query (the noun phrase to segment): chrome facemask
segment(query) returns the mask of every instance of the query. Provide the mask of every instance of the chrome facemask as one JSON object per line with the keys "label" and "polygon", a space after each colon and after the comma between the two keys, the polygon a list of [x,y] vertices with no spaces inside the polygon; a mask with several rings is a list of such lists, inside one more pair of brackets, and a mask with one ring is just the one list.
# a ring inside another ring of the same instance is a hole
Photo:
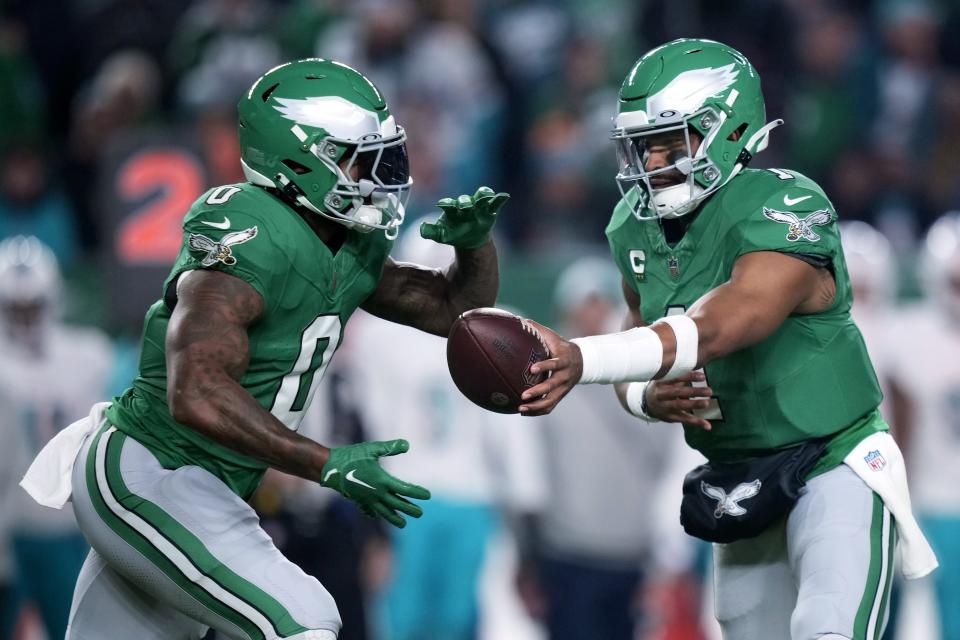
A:
{"label": "chrome facemask", "polygon": [[[406,147],[406,135],[402,127],[397,127],[397,133],[388,137],[375,133],[367,134],[358,141],[327,137],[317,148],[317,157],[337,175],[337,183],[324,198],[324,210],[312,209],[363,233],[382,228],[390,239],[395,238],[405,216],[405,209],[413,182],[409,172],[409,164]],[[343,169],[335,159],[343,147],[349,148]],[[350,202],[350,207],[342,211],[345,202]]]}
{"label": "chrome facemask", "polygon": [[[721,172],[707,156],[706,151],[714,133],[718,131],[726,114],[718,114],[708,108],[687,116],[678,116],[665,123],[655,123],[645,126],[613,129],[611,137],[616,146],[618,162],[617,184],[625,201],[631,204],[635,216],[641,220],[679,217],[693,211],[704,197],[720,186],[722,177]],[[648,138],[673,131],[682,131],[686,149],[678,153],[670,165],[650,171],[646,170],[645,165],[648,153]],[[712,130],[694,155],[691,144],[690,123],[699,119],[705,121],[704,127]],[[665,187],[654,188],[650,178],[674,172],[682,174],[686,178],[683,182]],[[705,186],[695,179],[698,174]]]}

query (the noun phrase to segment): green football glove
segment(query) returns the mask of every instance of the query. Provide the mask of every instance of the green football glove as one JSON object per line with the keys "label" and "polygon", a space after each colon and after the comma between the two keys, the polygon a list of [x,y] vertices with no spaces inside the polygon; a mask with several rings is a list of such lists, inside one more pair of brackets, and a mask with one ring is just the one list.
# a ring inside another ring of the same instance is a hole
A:
{"label": "green football glove", "polygon": [[402,439],[387,441],[366,442],[331,449],[329,459],[322,469],[321,485],[335,490],[358,505],[363,512],[372,517],[381,517],[398,528],[402,528],[407,524],[400,512],[416,518],[422,516],[422,509],[409,501],[407,497],[422,500],[430,499],[430,492],[425,488],[399,480],[388,473],[380,466],[379,457],[392,456],[409,451],[409,443]]}
{"label": "green football glove", "polygon": [[457,198],[443,198],[436,204],[443,212],[435,223],[424,222],[420,228],[421,237],[440,243],[450,245],[456,248],[470,250],[479,248],[487,242],[498,212],[510,197],[506,192],[495,193],[489,187],[480,187],[473,196],[462,195]]}

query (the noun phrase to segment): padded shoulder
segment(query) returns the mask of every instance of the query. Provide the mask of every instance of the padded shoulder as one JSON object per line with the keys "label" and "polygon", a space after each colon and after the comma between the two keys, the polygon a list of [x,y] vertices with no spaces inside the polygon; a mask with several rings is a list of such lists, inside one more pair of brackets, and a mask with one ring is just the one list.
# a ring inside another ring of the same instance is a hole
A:
{"label": "padded shoulder", "polygon": [[737,254],[767,250],[833,256],[840,250],[837,217],[832,204],[817,183],[797,172],[775,169],[771,170],[752,170],[734,179],[728,187],[733,187],[731,191],[724,193],[724,206],[737,216],[736,233],[732,234],[738,244]]}
{"label": "padded shoulder", "polygon": [[247,183],[219,186],[206,192],[194,203],[183,222],[184,237],[177,263],[164,289],[183,271],[198,269],[217,269],[243,279],[254,287],[269,304],[271,293],[285,276],[290,264],[288,254],[283,248],[284,226],[299,223],[293,219],[295,214],[261,188]]}

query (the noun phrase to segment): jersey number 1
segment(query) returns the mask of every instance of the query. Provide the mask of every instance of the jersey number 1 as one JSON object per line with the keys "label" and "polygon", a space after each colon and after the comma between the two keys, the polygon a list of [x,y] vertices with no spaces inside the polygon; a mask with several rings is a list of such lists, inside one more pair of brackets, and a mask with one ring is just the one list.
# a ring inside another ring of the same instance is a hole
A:
{"label": "jersey number 1", "polygon": [[321,315],[305,328],[301,336],[300,351],[289,373],[285,375],[275,396],[270,411],[290,429],[296,430],[299,426],[303,413],[314,393],[339,344],[342,325],[338,315]]}

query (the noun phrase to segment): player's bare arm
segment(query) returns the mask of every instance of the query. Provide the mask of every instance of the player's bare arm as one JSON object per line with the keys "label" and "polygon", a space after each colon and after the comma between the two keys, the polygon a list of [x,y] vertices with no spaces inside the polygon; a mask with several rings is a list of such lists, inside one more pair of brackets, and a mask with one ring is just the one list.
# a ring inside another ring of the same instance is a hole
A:
{"label": "player's bare arm", "polygon": [[379,286],[361,308],[379,317],[416,328],[429,333],[446,337],[454,320],[463,312],[478,307],[492,306],[496,300],[499,284],[499,269],[496,248],[492,240],[475,250],[456,250],[457,259],[444,271],[387,259]]}
{"label": "player's bare arm", "polygon": [[[645,379],[660,379],[673,370],[677,356],[677,330],[692,332],[695,351],[688,356],[692,361],[684,373],[724,355],[759,342],[773,333],[789,315],[817,313],[829,307],[835,294],[835,283],[828,269],[815,267],[794,257],[777,252],[756,252],[743,255],[734,265],[730,280],[709,292],[696,302],[685,315],[665,318],[649,326],[654,335],[647,334],[634,348],[659,352],[659,365]],[[551,378],[525,392],[525,399],[532,399],[520,409],[525,415],[542,415],[550,412],[562,398],[583,376],[584,360],[580,345],[564,339],[549,329],[538,325],[554,357],[531,366],[532,372],[552,371]],[[632,371],[627,378],[610,380],[620,382],[639,378]],[[681,345],[686,351],[686,344],[681,338]],[[656,338],[660,345],[652,345]]]}
{"label": "player's bare arm", "polygon": [[490,234],[499,211],[509,198],[507,193],[495,193],[487,187],[481,187],[475,194],[443,199],[437,205],[443,212],[436,222],[421,225],[420,233],[423,237],[456,248],[456,260],[445,270],[429,269],[415,265],[388,260],[378,287],[362,306],[367,311],[382,318],[414,327],[446,338],[455,319],[466,310],[494,305],[499,287],[499,269],[496,249]]}
{"label": "player's bare arm", "polygon": [[247,327],[256,322],[264,310],[264,300],[253,287],[239,278],[216,271],[195,271],[179,285],[177,304],[172,314],[166,337],[166,358],[169,375],[168,404],[174,419],[229,449],[261,461],[278,470],[314,481],[321,481],[321,472],[329,457],[329,449],[289,429],[259,404],[238,382],[247,368],[249,353]]}
{"label": "player's bare arm", "polygon": [[[790,314],[806,315],[824,311],[832,304],[836,291],[835,283],[829,269],[815,267],[801,260],[779,252],[757,252],[744,255],[736,261],[729,281],[706,294],[695,303],[686,314],[696,322],[699,335],[698,358],[699,366],[744,347],[756,344],[773,333]],[[675,340],[673,332],[659,330],[662,340]],[[665,358],[664,368],[669,368]]]}

